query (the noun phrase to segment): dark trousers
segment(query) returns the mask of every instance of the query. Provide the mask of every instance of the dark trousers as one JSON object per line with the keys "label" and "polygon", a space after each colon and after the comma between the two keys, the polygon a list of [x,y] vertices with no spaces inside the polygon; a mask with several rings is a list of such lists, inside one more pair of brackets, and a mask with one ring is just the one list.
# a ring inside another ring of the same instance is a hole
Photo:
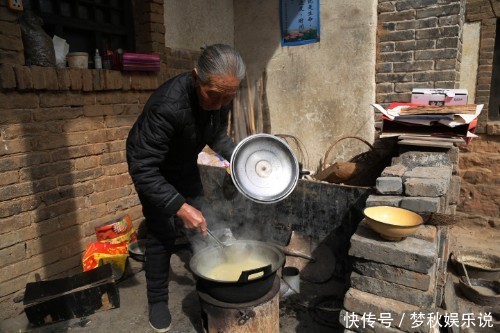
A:
{"label": "dark trousers", "polygon": [[[164,302],[168,302],[168,282],[171,256],[174,251],[176,235],[179,230],[183,230],[182,226],[183,224],[181,219],[177,217],[171,217],[158,220],[146,219],[147,234],[147,238],[145,258],[145,271],[147,287],[147,293],[148,303]],[[188,203],[201,211],[204,205],[202,196],[195,199],[189,199]]]}

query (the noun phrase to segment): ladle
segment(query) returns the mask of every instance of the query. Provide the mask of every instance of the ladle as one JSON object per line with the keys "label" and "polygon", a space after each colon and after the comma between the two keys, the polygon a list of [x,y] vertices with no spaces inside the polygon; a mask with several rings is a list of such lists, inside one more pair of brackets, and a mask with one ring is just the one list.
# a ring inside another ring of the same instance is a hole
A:
{"label": "ladle", "polygon": [[211,231],[207,228],[206,230],[209,235],[217,242],[219,246],[223,248],[227,247],[227,245],[226,245],[220,241],[217,237],[215,237]]}

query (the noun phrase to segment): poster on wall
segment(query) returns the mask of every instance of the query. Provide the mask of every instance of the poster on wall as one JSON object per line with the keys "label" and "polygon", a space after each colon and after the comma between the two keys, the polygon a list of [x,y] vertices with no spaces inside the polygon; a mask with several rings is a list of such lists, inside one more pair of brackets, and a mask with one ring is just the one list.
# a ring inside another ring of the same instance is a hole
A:
{"label": "poster on wall", "polygon": [[286,46],[301,45],[310,43],[319,42],[320,38],[320,29],[319,0],[280,0],[281,36],[281,45]]}

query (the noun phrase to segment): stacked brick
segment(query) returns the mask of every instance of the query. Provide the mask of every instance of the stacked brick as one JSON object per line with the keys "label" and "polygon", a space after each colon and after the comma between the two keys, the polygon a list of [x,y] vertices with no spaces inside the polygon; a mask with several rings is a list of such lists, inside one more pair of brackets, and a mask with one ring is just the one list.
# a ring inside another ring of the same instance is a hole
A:
{"label": "stacked brick", "polygon": [[389,103],[393,101],[409,102],[412,88],[458,88],[461,56],[461,37],[464,18],[465,1],[411,0],[398,1],[378,0],[378,35],[376,77],[376,103]]}
{"label": "stacked brick", "polygon": [[384,205],[403,208],[420,213],[442,213],[454,216],[458,202],[460,193],[460,177],[456,175],[458,168],[458,148],[454,147],[447,152],[428,152],[412,151],[406,152],[393,159],[392,165],[386,168],[376,182],[376,189],[377,193],[370,196],[366,203],[367,207]]}
{"label": "stacked brick", "polygon": [[385,241],[362,221],[352,239],[349,254],[353,259],[353,271],[350,278],[350,288],[345,295],[343,309],[340,314],[340,322],[346,328],[346,332],[375,332],[379,333],[404,332],[432,332],[432,322],[428,319],[438,312],[438,308],[442,301],[444,273],[444,261],[440,258],[446,258],[445,240],[444,233],[437,232],[436,227],[423,225],[412,235],[398,242],[391,242]]}

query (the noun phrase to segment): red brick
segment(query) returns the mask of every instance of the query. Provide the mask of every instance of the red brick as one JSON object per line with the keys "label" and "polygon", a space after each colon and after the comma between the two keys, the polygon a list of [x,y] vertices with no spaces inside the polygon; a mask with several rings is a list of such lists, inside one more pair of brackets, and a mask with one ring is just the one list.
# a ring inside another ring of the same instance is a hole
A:
{"label": "red brick", "polygon": [[11,51],[0,49],[0,62],[2,63],[16,65],[23,65],[24,63],[24,55],[22,52],[16,51]]}
{"label": "red brick", "polygon": [[116,114],[113,106],[111,105],[87,105],[83,107],[83,112],[86,117],[93,117],[98,116],[111,115]]}
{"label": "red brick", "polygon": [[[71,145],[67,136],[63,134],[59,134],[57,135],[48,135],[44,137],[38,137],[33,140],[33,149],[40,151],[47,150],[64,147],[67,147]],[[81,143],[85,142],[84,137]]]}
{"label": "red brick", "polygon": [[33,120],[41,122],[41,121],[56,120],[61,120],[74,119],[80,117],[84,114],[84,108],[78,107],[63,107],[49,108],[45,107],[47,108],[33,110]]}
{"label": "red brick", "polygon": [[82,70],[82,90],[87,92],[92,91],[93,91],[93,79],[92,72],[89,70]]}
{"label": "red brick", "polygon": [[24,109],[37,108],[39,103],[38,96],[33,93],[20,93],[16,92],[2,93],[0,91],[0,99],[2,102],[2,109]]}
{"label": "red brick", "polygon": [[80,273],[82,269],[81,264],[81,257],[82,253],[66,258],[57,261],[53,263],[42,268],[42,279],[53,279],[75,274]]}
{"label": "red brick", "polygon": [[20,38],[21,37],[21,33],[20,26],[19,24],[12,23],[10,22],[0,21],[0,31],[2,31],[2,34]]}
{"label": "red brick", "polygon": [[19,168],[28,166],[41,164],[49,162],[50,158],[48,154],[44,153],[33,152],[29,154],[25,155],[10,156],[2,158],[0,158],[0,172],[19,169]]}
{"label": "red brick", "polygon": [[106,144],[93,144],[95,145],[90,145],[70,147],[63,149],[58,149],[51,153],[52,158],[54,161],[63,160],[85,156],[96,155],[102,153],[106,150]]}
{"label": "red brick", "polygon": [[23,181],[30,181],[44,178],[48,177],[57,176],[66,173],[70,171],[72,167],[70,163],[65,161],[61,161],[63,162],[58,162],[24,168],[20,170],[20,179]]}
{"label": "red brick", "polygon": [[5,201],[25,196],[31,194],[31,184],[27,182],[25,182],[25,183],[2,186],[0,189],[0,201]]}
{"label": "red brick", "polygon": [[70,86],[72,90],[81,90],[83,85],[82,74],[82,70],[75,68],[69,68],[65,70],[69,72],[69,74]]}
{"label": "red brick", "polygon": [[94,185],[88,182],[86,183],[80,183],[57,188],[53,190],[44,192],[40,194],[41,198],[46,205],[51,205],[57,202],[68,199],[73,198],[84,197],[94,192],[93,186]]}
{"label": "red brick", "polygon": [[104,174],[107,176],[111,176],[123,174],[128,174],[128,164],[125,162],[117,164],[112,164],[107,166],[103,166]]}
{"label": "red brick", "polygon": [[23,198],[6,202],[0,202],[0,218],[8,217],[25,212],[32,210],[38,207],[41,202],[39,198],[33,197],[26,197],[28,198]]}
{"label": "red brick", "polygon": [[[80,226],[76,225],[62,230],[55,230],[49,234],[45,234],[38,237],[34,239],[27,241],[27,252],[29,256],[35,256],[46,252],[59,247],[73,243],[75,244],[78,243],[81,237],[80,230]],[[61,258],[60,254],[58,258]]]}
{"label": "red brick", "polygon": [[71,87],[71,80],[69,71],[64,68],[56,68],[56,72],[58,81],[58,84],[59,90],[69,90]]}
{"label": "red brick", "polygon": [[89,144],[94,143],[102,143],[106,141],[107,141],[107,131],[106,129],[102,129],[100,130],[90,131],[85,133],[86,144],[87,143]]}
{"label": "red brick", "polygon": [[45,108],[59,107],[72,106],[82,106],[86,104],[86,100],[85,100],[83,95],[79,93],[71,92],[62,92],[64,93],[59,92],[55,93],[48,92],[40,94],[40,107]]}
{"label": "red brick", "polygon": [[122,73],[118,71],[109,70],[106,70],[102,71],[101,76],[103,78],[104,82],[103,89],[106,90],[118,90],[122,88]]}
{"label": "red brick", "polygon": [[96,156],[90,156],[86,157],[80,158],[74,160],[75,166],[75,170],[85,170],[98,167],[99,166],[100,158]]}
{"label": "red brick", "polygon": [[2,64],[0,64],[0,89],[9,89],[16,88],[16,84],[15,73],[12,65]]}
{"label": "red brick", "polygon": [[75,183],[98,179],[104,174],[103,170],[99,166],[99,168],[71,172],[63,174],[58,177],[58,184],[62,186],[63,185],[70,185]]}
{"label": "red brick", "polygon": [[[16,293],[20,292],[24,292],[24,286],[25,288],[28,281],[28,279],[25,275],[17,278],[8,280],[8,281],[2,283],[2,289],[0,289],[0,297],[5,297],[9,300],[6,302],[2,302],[2,311],[0,311],[0,320],[15,317],[19,315],[19,313],[23,312],[22,303],[15,304],[11,298],[15,296]],[[7,307],[3,309],[3,303],[8,303]],[[7,271],[9,269],[3,269]],[[21,293],[18,294],[22,295]]]}
{"label": "red brick", "polygon": [[[32,113],[31,115],[31,110],[25,109],[19,109],[5,110],[5,109],[1,111],[0,124],[23,124],[28,123],[31,121]],[[2,94],[0,94],[0,99],[2,98]]]}
{"label": "red brick", "polygon": [[33,83],[30,66],[29,68],[28,66],[23,66],[17,65],[15,66],[14,67],[14,71],[16,76],[16,80],[17,86],[19,90],[28,90],[33,89]]}
{"label": "red brick", "polygon": [[26,254],[25,245],[23,244],[18,244],[11,246],[4,249],[0,250],[0,268],[3,268],[11,264],[22,260],[26,258]]}
{"label": "red brick", "polygon": [[[0,178],[0,186],[4,186],[8,185],[13,184],[19,181],[19,173],[16,171],[10,171],[8,172],[3,172],[1,177]],[[1,187],[0,187],[0,191],[1,191]]]}
{"label": "red brick", "polygon": [[132,184],[131,177],[127,174],[123,174],[125,175],[121,175],[112,177],[103,177],[95,181],[95,190],[98,192],[104,191],[121,187]]}
{"label": "red brick", "polygon": [[21,51],[23,50],[23,46],[22,42],[19,37],[0,34],[0,45],[2,45],[2,49],[12,51]]}
{"label": "red brick", "polygon": [[130,127],[134,124],[137,119],[137,116],[133,115],[134,116],[127,116],[122,115],[118,116],[106,116],[105,119],[105,123],[106,127],[110,128],[113,127]]}
{"label": "red brick", "polygon": [[143,106],[142,104],[122,104],[118,105],[114,105],[113,107],[115,116],[116,115],[132,115],[136,117],[142,112]]}
{"label": "red brick", "polygon": [[123,140],[127,138],[130,130],[130,127],[124,127],[122,128],[111,128],[107,129],[106,134],[106,140],[112,141],[117,140]]}
{"label": "red brick", "polygon": [[37,90],[59,90],[57,75],[55,68],[47,67],[31,66],[31,71],[34,89]]}
{"label": "red brick", "polygon": [[130,94],[132,93],[124,94],[120,92],[107,92],[100,94],[96,95],[96,104],[104,105],[111,104],[136,104],[138,103],[138,99],[136,95],[137,94]]}
{"label": "red brick", "polygon": [[0,219],[0,234],[6,233],[15,230],[20,229],[27,226],[31,224],[31,218],[29,213],[24,213],[10,217]]}
{"label": "red brick", "polygon": [[63,127],[63,131],[66,132],[76,132],[94,130],[104,128],[104,122],[102,118],[98,117],[94,117],[92,118],[82,118],[69,122],[66,123]]}
{"label": "red brick", "polygon": [[29,140],[25,139],[16,139],[12,140],[6,140],[2,142],[2,145],[0,145],[0,157],[6,155],[28,152],[32,150],[31,143]]}
{"label": "red brick", "polygon": [[123,212],[132,207],[136,206],[140,204],[139,200],[137,196],[129,196],[131,197],[122,198],[115,201],[111,201],[107,203],[106,204],[106,208],[108,213],[112,214],[118,212]]}
{"label": "red brick", "polygon": [[33,221],[37,222],[53,218],[59,215],[64,214],[75,211],[85,206],[85,198],[73,198],[71,199],[65,200],[52,205],[42,207],[38,209],[36,213],[33,217]]}
{"label": "red brick", "polygon": [[128,187],[122,187],[114,189],[113,189],[101,192],[97,192],[90,195],[89,197],[92,205],[96,205],[109,202],[115,200],[128,196],[131,192],[131,189]]}
{"label": "red brick", "polygon": [[88,71],[90,71],[92,75],[93,91],[99,91],[103,90],[104,86],[104,78],[102,74],[100,73],[104,72],[102,70],[92,69]]}
{"label": "red brick", "polygon": [[105,166],[106,165],[116,164],[126,162],[126,153],[123,149],[122,151],[118,151],[110,153],[104,154],[102,155],[101,160],[101,165]]}
{"label": "red brick", "polygon": [[38,137],[52,134],[56,133],[60,134],[62,133],[62,129],[60,124],[54,122],[44,123],[36,122],[38,123],[25,123],[21,125],[12,125],[6,126],[3,134],[5,139],[11,139],[33,137]]}

